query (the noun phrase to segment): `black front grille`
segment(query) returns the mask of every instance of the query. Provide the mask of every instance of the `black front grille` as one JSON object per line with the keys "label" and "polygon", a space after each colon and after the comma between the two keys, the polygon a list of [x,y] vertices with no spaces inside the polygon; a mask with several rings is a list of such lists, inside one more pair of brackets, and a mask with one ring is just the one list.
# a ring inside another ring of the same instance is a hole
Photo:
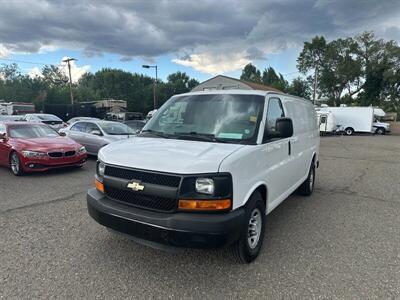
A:
{"label": "black front grille", "polygon": [[56,158],[62,157],[63,153],[61,152],[50,152],[47,154],[51,157]]}
{"label": "black front grille", "polygon": [[67,157],[74,156],[76,152],[74,151],[66,151],[64,155]]}
{"label": "black front grille", "polygon": [[110,166],[106,166],[105,171],[105,175],[124,179],[142,181],[140,182],[155,184],[164,186],[175,187],[179,187],[180,182],[181,178],[178,176],[161,174],[157,173],[153,173],[127,169],[114,167]]}
{"label": "black front grille", "polygon": [[116,189],[112,187],[105,185],[105,192],[108,197],[114,200],[120,201],[133,206],[141,208],[146,208],[154,210],[167,212],[175,210],[176,206],[176,198],[169,198],[154,196],[144,195],[139,192],[136,192],[125,190]]}

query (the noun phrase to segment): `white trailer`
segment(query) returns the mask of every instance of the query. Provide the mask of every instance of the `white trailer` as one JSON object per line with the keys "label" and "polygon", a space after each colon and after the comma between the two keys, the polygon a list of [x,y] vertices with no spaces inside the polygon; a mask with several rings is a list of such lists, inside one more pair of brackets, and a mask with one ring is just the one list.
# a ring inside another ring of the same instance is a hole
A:
{"label": "white trailer", "polygon": [[327,133],[334,133],[337,129],[336,121],[335,117],[332,112],[328,111],[319,111],[318,109],[317,113],[318,121],[320,132]]}
{"label": "white trailer", "polygon": [[351,135],[355,132],[364,133],[373,133],[384,134],[390,131],[389,124],[386,123],[376,122],[375,115],[375,111],[379,111],[371,107],[347,107],[324,107],[319,110],[320,113],[327,112],[331,112],[335,119],[336,127],[344,131],[345,135]]}

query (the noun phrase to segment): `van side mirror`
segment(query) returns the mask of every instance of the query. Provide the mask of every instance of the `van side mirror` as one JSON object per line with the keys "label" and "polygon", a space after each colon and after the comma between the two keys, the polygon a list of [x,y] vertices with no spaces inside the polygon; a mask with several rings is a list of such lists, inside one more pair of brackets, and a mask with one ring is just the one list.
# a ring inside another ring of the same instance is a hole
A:
{"label": "van side mirror", "polygon": [[293,124],[292,119],[288,118],[278,118],[276,122],[276,130],[279,138],[287,138],[293,136]]}
{"label": "van side mirror", "polygon": [[66,136],[66,133],[62,131],[63,132],[59,132],[59,135],[62,136]]}

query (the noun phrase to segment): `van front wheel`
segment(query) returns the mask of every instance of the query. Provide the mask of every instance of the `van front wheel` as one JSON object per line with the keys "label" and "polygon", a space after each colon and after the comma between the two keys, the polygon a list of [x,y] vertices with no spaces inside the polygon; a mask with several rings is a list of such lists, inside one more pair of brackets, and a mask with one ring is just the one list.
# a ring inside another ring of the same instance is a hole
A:
{"label": "van front wheel", "polygon": [[257,190],[250,198],[248,203],[245,208],[245,221],[243,225],[242,232],[239,240],[232,245],[232,253],[234,258],[241,263],[250,263],[256,259],[260,252],[263,242],[265,230],[265,205],[262,196]]}
{"label": "van front wheel", "polygon": [[307,179],[306,179],[298,189],[299,194],[305,196],[309,196],[313,193],[315,181],[315,167],[314,162],[313,162],[310,167]]}

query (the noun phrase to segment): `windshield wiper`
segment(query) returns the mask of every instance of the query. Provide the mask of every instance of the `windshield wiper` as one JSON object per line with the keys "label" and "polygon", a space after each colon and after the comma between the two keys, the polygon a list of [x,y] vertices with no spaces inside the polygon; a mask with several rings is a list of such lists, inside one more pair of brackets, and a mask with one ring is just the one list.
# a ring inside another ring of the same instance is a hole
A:
{"label": "windshield wiper", "polygon": [[147,130],[143,130],[142,129],[141,134],[144,133],[149,133],[159,137],[165,138],[169,138],[170,137],[169,135],[162,132],[156,131],[149,129],[145,129]]}
{"label": "windshield wiper", "polygon": [[203,141],[218,142],[223,143],[227,143],[227,141],[218,138],[213,134],[202,133],[192,132],[187,133],[181,132],[175,132],[174,135],[177,139],[181,138],[183,139],[198,140]]}

